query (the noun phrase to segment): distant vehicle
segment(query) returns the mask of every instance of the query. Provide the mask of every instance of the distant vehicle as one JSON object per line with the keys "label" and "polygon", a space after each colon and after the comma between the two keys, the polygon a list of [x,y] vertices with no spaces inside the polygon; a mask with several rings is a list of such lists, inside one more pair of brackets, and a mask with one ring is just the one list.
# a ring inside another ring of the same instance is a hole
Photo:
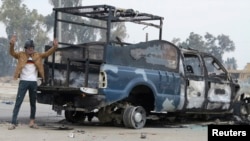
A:
{"label": "distant vehicle", "polygon": [[[98,41],[94,41],[85,43],[72,44],[59,41],[60,47],[53,56],[46,59],[44,63],[45,67],[46,79],[44,83],[38,87],[38,102],[52,105],[53,109],[59,113],[63,110],[67,121],[74,122],[79,122],[88,117],[89,121],[93,115],[97,117],[101,123],[114,123],[119,125],[123,125],[128,128],[139,129],[144,127],[147,120],[157,116],[160,118],[172,116],[179,117],[193,114],[202,116],[222,114],[237,115],[243,119],[249,120],[250,107],[249,100],[244,94],[238,94],[240,88],[239,84],[233,81],[226,69],[223,66],[214,56],[191,49],[180,48],[169,42],[162,39],[162,31],[163,17],[145,13],[141,13],[130,9],[121,9],[107,5],[95,5],[90,6],[59,8],[54,8],[55,18],[54,37],[57,38],[58,28],[58,23],[73,25],[77,25],[81,27],[97,28],[106,31],[106,41],[102,42]],[[159,30],[159,38],[155,40],[143,41],[134,44],[122,42],[117,36],[117,40],[112,40],[112,23],[127,22],[154,27]],[[106,27],[84,23],[80,23],[66,19],[60,19],[58,13],[100,21],[106,22]]]}

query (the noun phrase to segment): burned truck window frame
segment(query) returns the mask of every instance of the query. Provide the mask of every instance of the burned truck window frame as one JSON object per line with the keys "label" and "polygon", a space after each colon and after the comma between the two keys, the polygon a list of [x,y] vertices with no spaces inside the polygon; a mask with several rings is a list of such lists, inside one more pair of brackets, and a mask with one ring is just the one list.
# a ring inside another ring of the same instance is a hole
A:
{"label": "burned truck window frame", "polygon": [[192,54],[184,53],[184,59],[185,69],[186,73],[190,75],[191,73],[191,75],[204,76],[204,72],[203,67],[201,67],[202,65],[201,60],[199,56],[195,54]]}
{"label": "burned truck window frame", "polygon": [[222,68],[222,67],[215,58],[214,58],[210,56],[204,56],[203,60],[204,58],[205,67],[206,65],[208,75],[215,75],[226,74],[226,70]]}

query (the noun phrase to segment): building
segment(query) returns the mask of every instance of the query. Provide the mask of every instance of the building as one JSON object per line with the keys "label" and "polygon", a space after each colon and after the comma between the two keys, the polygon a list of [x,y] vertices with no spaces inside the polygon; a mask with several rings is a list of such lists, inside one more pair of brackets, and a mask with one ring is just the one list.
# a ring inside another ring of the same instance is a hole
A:
{"label": "building", "polygon": [[240,81],[245,82],[249,82],[250,84],[250,63],[247,63],[247,64],[243,70],[228,70],[231,75],[234,79],[238,79]]}

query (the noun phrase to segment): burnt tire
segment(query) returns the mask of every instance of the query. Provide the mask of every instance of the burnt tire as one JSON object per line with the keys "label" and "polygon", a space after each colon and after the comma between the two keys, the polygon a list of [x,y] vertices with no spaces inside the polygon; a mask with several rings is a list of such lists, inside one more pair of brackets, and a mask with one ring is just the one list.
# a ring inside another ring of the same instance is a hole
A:
{"label": "burnt tire", "polygon": [[127,107],[126,107],[123,113],[123,123],[125,127],[130,128],[131,122],[130,124],[131,119],[130,121],[130,117],[132,110],[133,106],[129,106]]}
{"label": "burnt tire", "polygon": [[64,114],[65,116],[66,121],[73,123],[79,123],[84,121],[86,117],[86,114],[83,112],[76,111],[72,111],[66,110]]}
{"label": "burnt tire", "polygon": [[136,129],[140,129],[144,127],[146,123],[146,113],[145,109],[141,106],[133,107],[135,106],[130,106],[126,108],[125,109],[123,113],[123,123],[125,127],[130,128]]}

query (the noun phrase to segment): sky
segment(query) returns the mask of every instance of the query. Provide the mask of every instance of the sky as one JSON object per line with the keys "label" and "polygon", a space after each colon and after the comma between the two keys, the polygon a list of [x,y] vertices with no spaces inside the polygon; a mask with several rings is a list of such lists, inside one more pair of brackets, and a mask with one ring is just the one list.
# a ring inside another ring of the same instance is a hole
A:
{"label": "sky", "polygon": [[[183,41],[188,38],[191,31],[202,36],[204,36],[207,32],[215,36],[223,34],[228,36],[235,44],[236,50],[232,53],[224,54],[223,58],[225,59],[228,57],[235,57],[238,65],[238,69],[243,69],[247,63],[250,63],[250,0],[83,0],[82,5],[96,5],[105,4],[114,6],[120,8],[129,9],[133,9],[140,12],[152,14],[164,17],[163,28],[163,39],[170,41],[174,38],[179,38]],[[31,0],[24,0],[24,3],[31,9],[37,9],[40,14],[46,15],[51,13],[53,8],[48,2],[48,0],[37,1]],[[129,38],[132,40],[140,37],[131,35]]]}

